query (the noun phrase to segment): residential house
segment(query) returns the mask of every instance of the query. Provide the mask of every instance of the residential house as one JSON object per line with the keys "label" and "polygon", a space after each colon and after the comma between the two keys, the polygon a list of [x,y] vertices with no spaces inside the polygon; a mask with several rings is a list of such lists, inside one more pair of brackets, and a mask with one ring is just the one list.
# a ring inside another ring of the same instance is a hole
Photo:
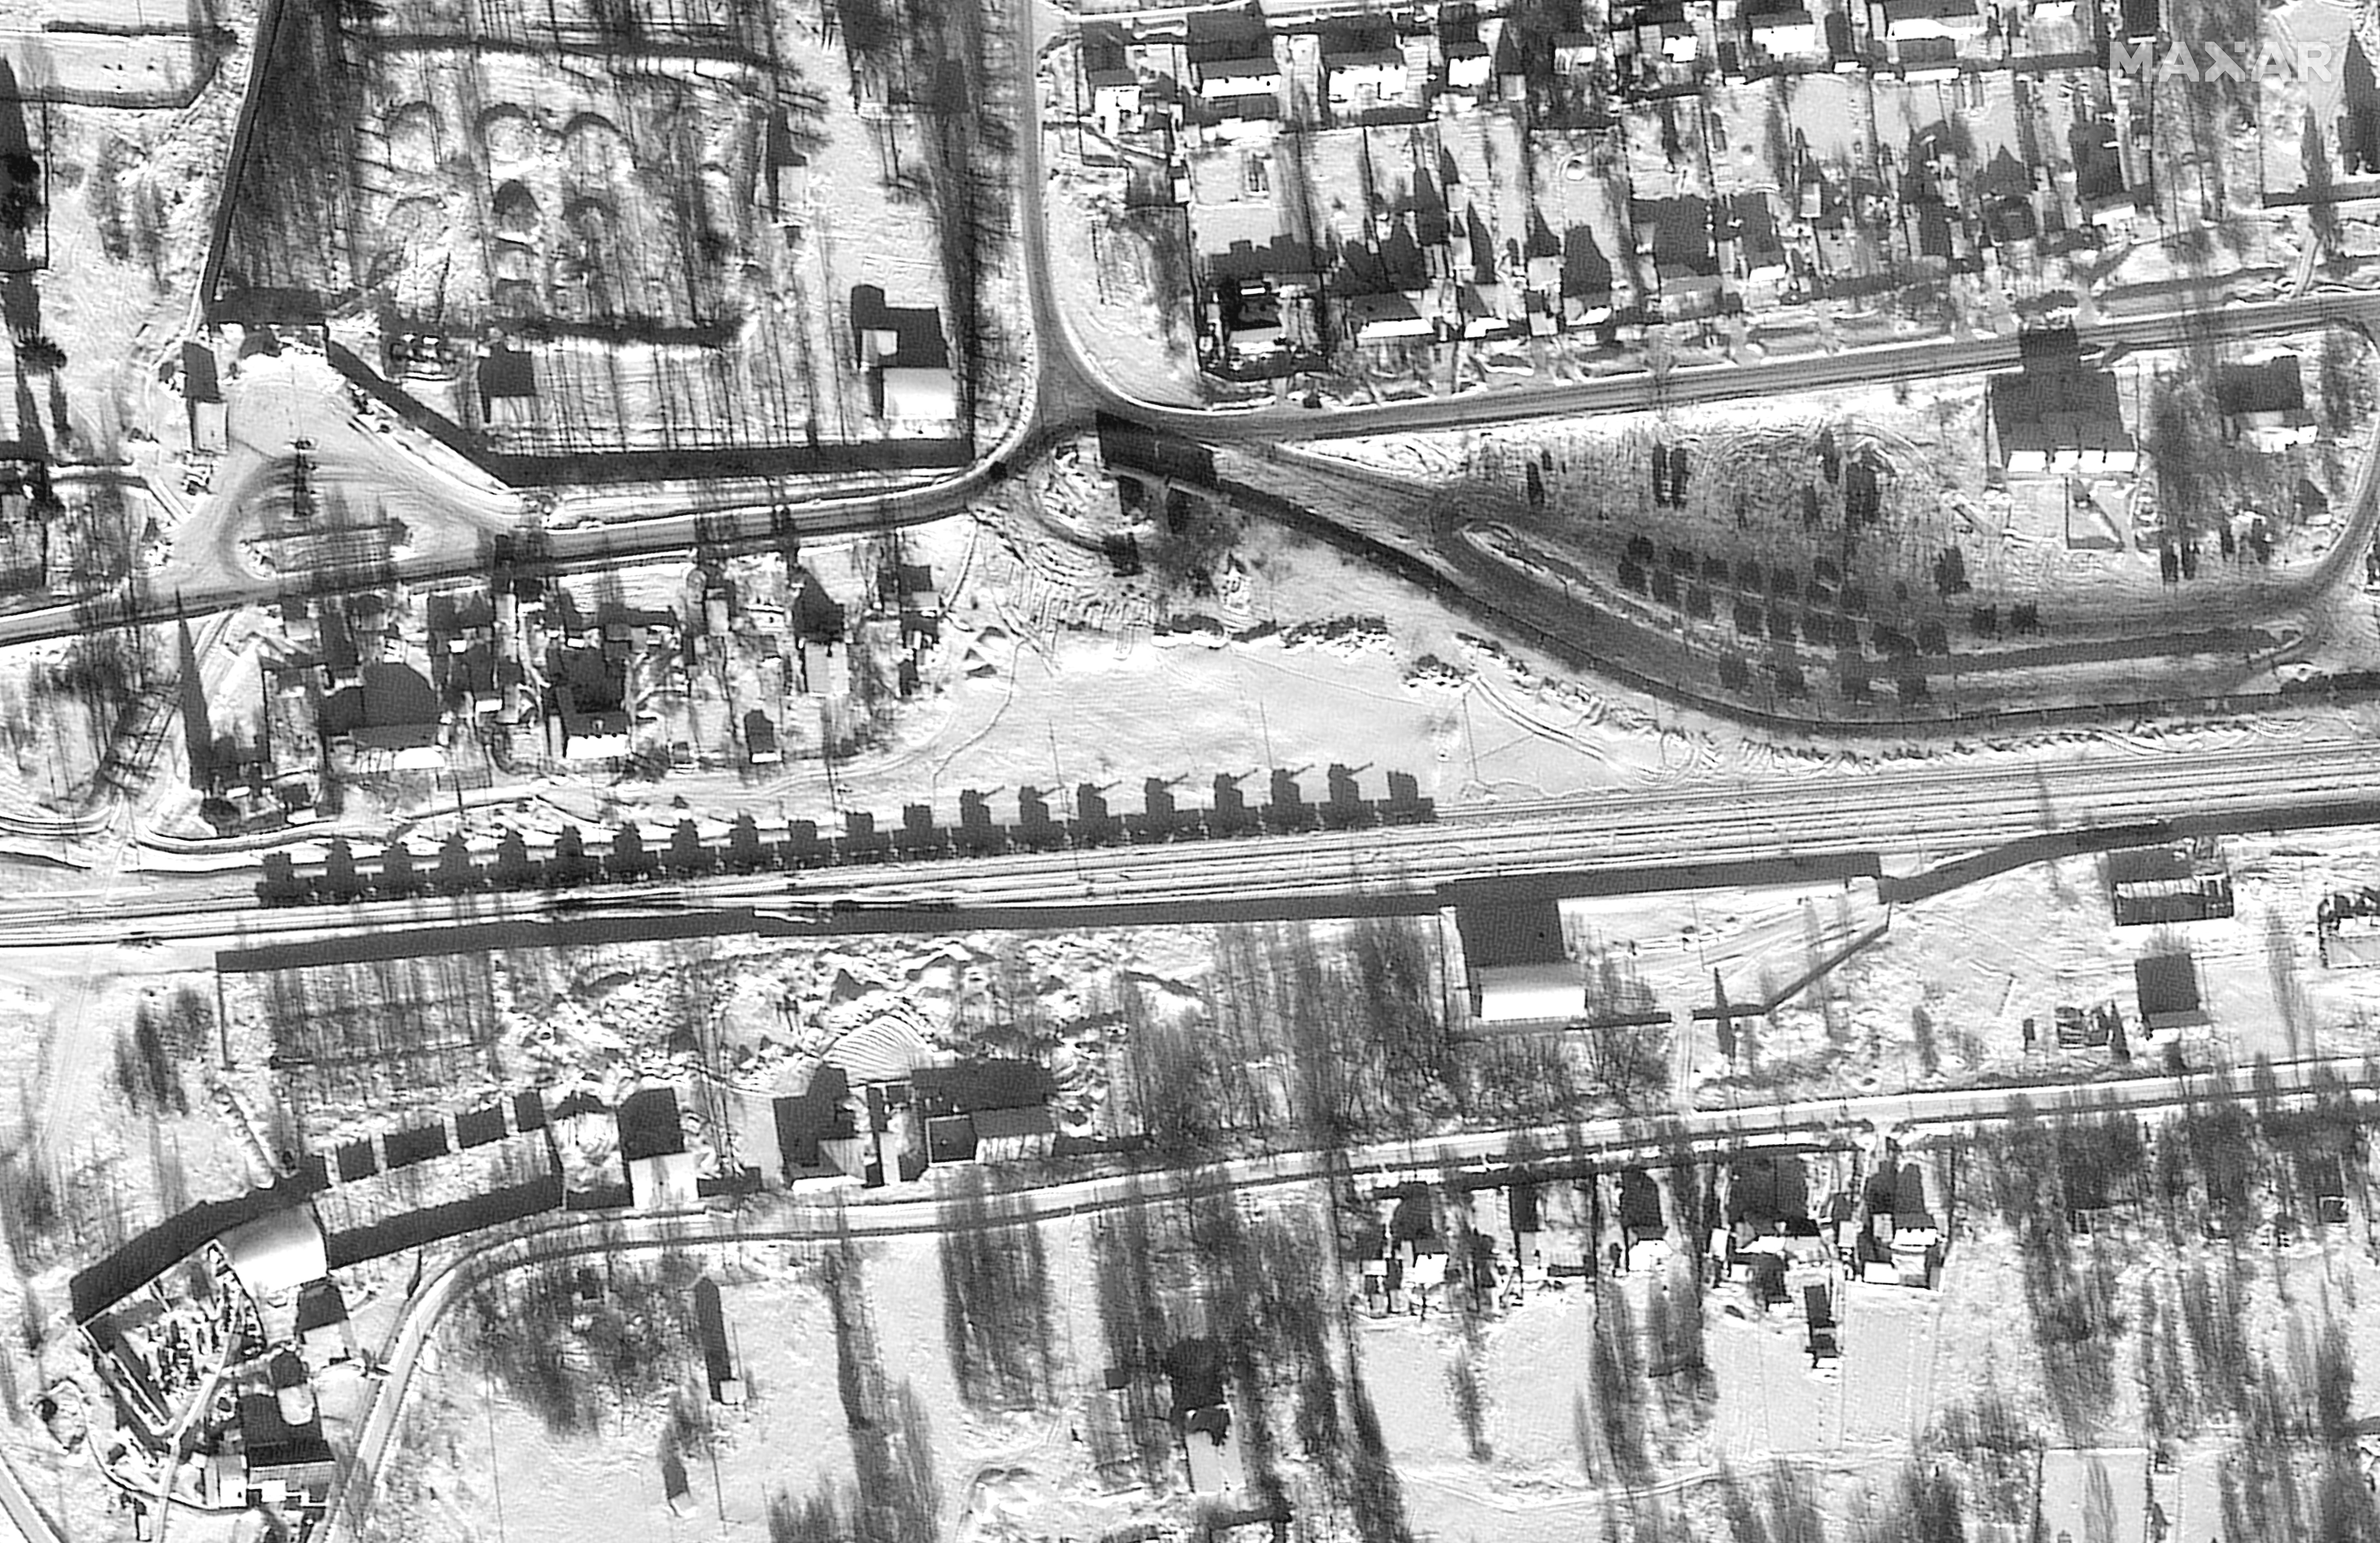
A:
{"label": "residential house", "polygon": [[533,425],[538,418],[538,393],[533,358],[528,351],[501,344],[492,345],[480,357],[476,372],[481,422],[491,429]]}
{"label": "residential house", "polygon": [[686,1148],[677,1094],[673,1087],[663,1085],[640,1089],[625,1097],[616,1110],[620,1158],[626,1171],[632,1202],[638,1210],[649,1212],[685,1209],[698,1204],[697,1158]]}
{"label": "residential house", "polygon": [[1885,41],[1895,63],[1932,63],[1940,56],[1937,49],[1920,48],[1912,54],[1911,44],[1937,41],[1949,43],[1953,54],[1963,52],[1982,38],[1987,23],[1977,0],[1869,0],[1870,36]]}
{"label": "residential house", "polygon": [[772,1108],[783,1179],[788,1183],[808,1178],[868,1178],[872,1168],[881,1173],[857,1124],[859,1103],[854,1099],[845,1069],[829,1063],[816,1069],[801,1094],[775,1098]]}
{"label": "residential house", "polygon": [[2022,344],[2024,365],[2019,371],[1991,377],[1987,425],[1989,460],[2010,476],[2131,473],[2138,468],[2136,439],[2124,422],[2113,371],[2083,366],[2070,334],[2030,337]]}
{"label": "residential house", "polygon": [[917,1117],[924,1121],[929,1161],[1009,1160],[1047,1151],[1057,1126],[1050,1106],[1057,1089],[1047,1067],[1037,1062],[1008,1059],[979,1059],[918,1068],[912,1073],[909,1087]]}
{"label": "residential house", "polygon": [[1327,36],[1321,57],[1326,96],[1334,120],[1353,120],[1371,109],[1402,103],[1407,95],[1408,77],[1405,57],[1391,37],[1384,33],[1342,33]]}
{"label": "residential house", "polygon": [[1720,266],[1715,244],[1711,209],[1708,201],[1695,194],[1657,199],[1631,199],[1632,212],[1640,253],[1650,258],[1664,310],[1689,310],[1716,298],[1721,286]]}
{"label": "residential house", "polygon": [[2277,453],[2312,442],[2318,434],[2314,416],[2307,407],[2300,356],[2292,350],[2283,349],[2256,358],[2225,364],[2217,376],[2216,401],[2227,437],[2263,452]]}
{"label": "residential house", "polygon": [[878,417],[889,421],[948,423],[959,416],[958,387],[936,308],[898,308],[888,305],[880,286],[860,284],[851,291],[851,319],[858,368],[870,376]]}
{"label": "residential house", "polygon": [[1747,41],[1753,52],[1776,62],[1826,57],[1825,30],[1803,0],[1749,0],[1742,15]]}

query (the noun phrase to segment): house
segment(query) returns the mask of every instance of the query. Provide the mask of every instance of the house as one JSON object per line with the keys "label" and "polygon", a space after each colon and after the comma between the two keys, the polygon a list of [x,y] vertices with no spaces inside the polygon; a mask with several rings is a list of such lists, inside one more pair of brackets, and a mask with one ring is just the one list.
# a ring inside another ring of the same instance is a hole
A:
{"label": "house", "polygon": [[198,452],[220,455],[227,446],[227,408],[221,389],[215,355],[211,347],[196,339],[185,341],[182,351],[182,378],[191,449]]}
{"label": "house", "polygon": [[1329,38],[1321,56],[1327,99],[1334,116],[1351,115],[1373,107],[1394,104],[1405,98],[1408,79],[1404,56],[1389,35],[1342,34]]}
{"label": "house", "polygon": [[2216,395],[2226,437],[2263,452],[2280,452],[2313,441],[2317,432],[2314,417],[2306,406],[2300,358],[2293,350],[2283,349],[2260,358],[2224,364],[2218,374]]}
{"label": "house", "polygon": [[2138,468],[2136,439],[2124,424],[2114,372],[2082,366],[2070,333],[2024,343],[2025,361],[2021,371],[1991,377],[1986,426],[1990,461],[2010,476],[2131,473]]}
{"label": "house", "polygon": [[2187,953],[2146,956],[2134,962],[2137,1003],[2143,1022],[2152,1031],[2206,1025],[2210,1020],[2202,1004],[2201,990],[2193,958]]}
{"label": "house", "polygon": [[672,1086],[646,1087],[627,1096],[615,1111],[620,1157],[626,1170],[632,1202],[640,1210],[649,1212],[689,1209],[698,1202],[697,1159],[686,1148],[676,1092]]}
{"label": "house", "polygon": [[860,1137],[847,1075],[841,1065],[820,1064],[800,1094],[777,1098],[771,1102],[783,1177],[787,1182],[814,1177],[864,1177],[868,1165],[866,1145]]}
{"label": "house", "polygon": [[2120,29],[2122,39],[2127,43],[2138,43],[2152,41],[2158,35],[2162,22],[2162,0],[2120,0]]}
{"label": "house", "polygon": [[1744,283],[1756,286],[1781,284],[1789,275],[1785,247],[1779,233],[1769,195],[1764,191],[1732,195],[1728,203],[1736,269]]}
{"label": "house", "polygon": [[1689,17],[1684,0],[1658,0],[1635,8],[1630,22],[1639,55],[1657,65],[1689,70],[1700,56],[1701,37]]}
{"label": "house", "polygon": [[1825,55],[1826,43],[1823,29],[1803,0],[1749,0],[1742,14],[1747,39],[1753,49],[1770,59],[1782,60]]}
{"label": "house", "polygon": [[1985,29],[1985,19],[1976,0],[1869,0],[1870,34],[1886,40],[1897,63],[1902,59],[1904,46],[1912,42],[1937,39],[1949,41],[1956,49],[1981,38]]}
{"label": "house", "polygon": [[1084,83],[1089,94],[1090,115],[1099,134],[1111,141],[1122,139],[1139,114],[1143,99],[1143,85],[1136,72],[1124,65],[1111,65],[1085,69]]}
{"label": "house", "polygon": [[2113,119],[2106,117],[2077,123],[2069,133],[2069,152],[2074,167],[2074,196],[2083,215],[2097,226],[2130,224],[2137,215],[2137,201],[2129,189]]}
{"label": "house", "polygon": [[1720,287],[1720,273],[1709,202],[1696,194],[1658,199],[1631,199],[1631,208],[1640,254],[1650,257],[1661,299],[1666,303],[1684,302],[1715,296]]}
{"label": "house", "polygon": [[1491,55],[1488,47],[1475,34],[1469,37],[1447,41],[1443,45],[1441,54],[1445,88],[1449,92],[1484,93],[1489,87],[1492,78]]}
{"label": "house", "polygon": [[482,354],[478,363],[477,380],[482,422],[491,427],[510,427],[536,420],[538,394],[532,357],[528,351],[496,344]]}
{"label": "house", "polygon": [[1057,1087],[1047,1067],[1037,1062],[1009,1059],[980,1059],[918,1068],[911,1074],[910,1093],[918,1116],[924,1120],[930,1161],[1005,1160],[1046,1151],[1057,1130],[1050,1106]]}
{"label": "house", "polygon": [[298,1287],[295,1328],[299,1352],[310,1370],[318,1374],[332,1366],[346,1362],[356,1357],[357,1346],[344,1295],[335,1282],[326,1277],[307,1282]]}
{"label": "house", "polygon": [[1837,1320],[1834,1314],[1831,1293],[1825,1284],[1814,1283],[1803,1287],[1803,1302],[1807,1331],[1807,1348],[1814,1367],[1840,1358],[1840,1349]]}
{"label": "house", "polygon": [[1192,65],[1193,81],[1199,96],[1211,103],[1258,96],[1277,99],[1283,80],[1281,68],[1268,39],[1260,47],[1237,56],[1205,60]]}
{"label": "house", "polygon": [[1466,970],[1473,1017],[1484,1022],[1571,1018],[1585,1013],[1585,992],[1579,968],[1570,957],[1558,904],[1548,900],[1466,905],[1456,908],[1456,924]]}
{"label": "house", "polygon": [[1430,298],[1418,291],[1392,291],[1346,295],[1336,298],[1343,334],[1366,346],[1434,338],[1437,325],[1426,307],[1434,310]]}
{"label": "house", "polygon": [[850,308],[857,367],[871,377],[878,416],[891,422],[948,422],[959,417],[958,390],[938,310],[932,307],[897,308],[888,305],[880,286],[860,284],[852,290]]}
{"label": "house", "polygon": [[237,1397],[238,1450],[247,1494],[250,1501],[274,1511],[290,1504],[317,1508],[325,1503],[337,1476],[335,1459],[322,1433],[319,1411],[309,1409],[306,1419],[292,1421],[273,1391],[244,1391]]}
{"label": "house", "polygon": [[770,194],[770,214],[780,226],[794,225],[807,211],[809,198],[810,164],[806,153],[798,149],[791,127],[789,109],[781,105],[771,114],[768,126],[765,159]]}

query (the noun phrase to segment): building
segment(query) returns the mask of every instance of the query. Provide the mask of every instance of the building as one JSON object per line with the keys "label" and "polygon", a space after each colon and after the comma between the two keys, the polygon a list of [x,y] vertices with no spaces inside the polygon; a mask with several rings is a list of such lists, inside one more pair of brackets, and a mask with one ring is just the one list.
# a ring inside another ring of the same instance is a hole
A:
{"label": "building", "polygon": [[1434,298],[1423,291],[1392,291],[1345,295],[1335,298],[1343,334],[1365,346],[1434,339],[1437,334]]}
{"label": "building", "polygon": [[295,1328],[299,1352],[310,1371],[318,1374],[328,1367],[353,1359],[358,1351],[344,1295],[335,1282],[324,1277],[306,1283],[298,1288]]}
{"label": "building", "polygon": [[798,148],[792,128],[789,109],[780,105],[769,120],[766,152],[771,216],[781,226],[796,225],[808,207],[810,164],[807,154]]}
{"label": "building", "polygon": [[2201,990],[2193,958],[2187,953],[2147,956],[2135,961],[2134,969],[2138,1009],[2146,1028],[2155,1031],[2206,1025],[2210,1020],[2202,1004]]}
{"label": "building", "polygon": [[2216,395],[2226,437],[2262,452],[2279,452],[2312,442],[2317,434],[2314,414],[2307,407],[2300,356],[2292,350],[2283,349],[2259,358],[2225,364],[2218,373]]}
{"label": "building", "polygon": [[[1957,50],[1982,37],[1987,24],[1976,0],[1869,0],[1870,35],[1886,40],[1896,62],[1902,62],[1907,44],[1928,40],[1945,40]],[[1919,50],[1920,56],[1931,59],[1934,50]]]}
{"label": "building", "polygon": [[1749,0],[1742,16],[1749,43],[1755,51],[1774,61],[1824,56],[1826,50],[1825,31],[1806,5],[1798,0]]}
{"label": "building", "polygon": [[2086,367],[2081,362],[2070,334],[2025,345],[2025,362],[2020,371],[1991,377],[1986,423],[1988,460],[2008,476],[2021,477],[2133,473],[2138,468],[2137,442],[2123,419],[2115,377],[2109,370]]}
{"label": "building", "polygon": [[938,312],[933,307],[897,308],[887,305],[881,287],[864,284],[852,289],[851,314],[857,367],[870,378],[878,416],[891,422],[949,422],[959,418],[958,388]]}
{"label": "building", "polygon": [[1199,96],[1210,103],[1220,103],[1255,97],[1278,98],[1282,83],[1282,71],[1267,40],[1259,50],[1233,57],[1209,59],[1192,65],[1193,82]]}
{"label": "building", "polygon": [[528,351],[496,344],[482,354],[476,368],[481,422],[491,428],[519,426],[536,421],[538,392],[532,357]]}
{"label": "building", "polygon": [[1048,1151],[1057,1126],[1050,1105],[1057,1091],[1053,1077],[1040,1062],[1009,1059],[981,1059],[918,1068],[911,1075],[910,1092],[917,1117],[924,1122],[929,1161],[1007,1160]]}
{"label": "building", "polygon": [[1406,94],[1408,79],[1405,58],[1390,36],[1350,36],[1331,38],[1322,52],[1322,65],[1327,98],[1334,117],[1351,116],[1373,108],[1399,104]]}
{"label": "building", "polygon": [[232,1273],[250,1298],[260,1302],[283,1300],[310,1282],[328,1275],[325,1244],[320,1222],[310,1204],[271,1211],[230,1229],[216,1241]]}
{"label": "building", "polygon": [[1675,307],[1716,297],[1721,286],[1720,267],[1715,243],[1710,203],[1696,194],[1630,200],[1640,254],[1649,257],[1657,278],[1658,294],[1665,307]]}
{"label": "building", "polygon": [[185,341],[182,350],[182,380],[191,449],[200,453],[220,454],[227,447],[227,407],[221,389],[216,358],[212,347],[197,339]]}
{"label": "building", "polygon": [[867,1177],[872,1166],[861,1137],[848,1078],[843,1067],[829,1063],[819,1066],[801,1093],[776,1098],[771,1103],[783,1175],[787,1183],[806,1178]]}
{"label": "building", "polygon": [[355,672],[356,686],[337,691],[322,704],[321,732],[323,739],[346,741],[352,750],[374,752],[386,758],[389,766],[395,771],[438,770],[443,763],[440,742],[444,711],[435,689],[419,672],[398,662],[359,663]]}
{"label": "building", "polygon": [[623,1100],[616,1112],[620,1157],[626,1170],[632,1202],[638,1210],[656,1211],[689,1209],[698,1202],[696,1157],[686,1149],[675,1088],[665,1085],[638,1090]]}
{"label": "building", "polygon": [[2235,913],[2231,883],[2226,869],[2215,856],[2186,843],[2125,849],[2108,854],[2107,875],[2115,922],[2118,926],[2155,925],[2229,917]]}
{"label": "building", "polygon": [[1579,968],[1570,957],[1558,905],[1549,901],[1467,905],[1457,908],[1456,917],[1474,1018],[1486,1022],[1575,1018],[1585,1011],[1585,990]]}

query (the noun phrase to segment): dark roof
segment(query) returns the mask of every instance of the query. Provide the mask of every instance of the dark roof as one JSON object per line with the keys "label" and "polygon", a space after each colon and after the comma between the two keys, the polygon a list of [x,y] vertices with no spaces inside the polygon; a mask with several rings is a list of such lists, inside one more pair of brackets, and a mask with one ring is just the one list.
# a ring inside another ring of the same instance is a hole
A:
{"label": "dark roof", "polygon": [[220,388],[216,358],[211,347],[194,339],[184,342],[181,356],[186,400],[196,403],[216,403],[224,400]]}
{"label": "dark roof", "polygon": [[822,1164],[821,1142],[847,1138],[856,1136],[856,1121],[847,1102],[849,1088],[847,1075],[842,1067],[829,1064],[820,1066],[801,1094],[777,1098],[772,1106],[782,1160],[788,1169],[815,1169]]}
{"label": "dark roof", "polygon": [[243,1454],[249,1470],[331,1463],[333,1452],[322,1434],[319,1416],[302,1425],[291,1425],[282,1417],[277,1399],[267,1391],[242,1391],[237,1400]]}
{"label": "dark roof", "polygon": [[1717,260],[1713,243],[1709,207],[1703,198],[1690,195],[1671,198],[1632,200],[1632,214],[1638,226],[1653,225],[1653,254],[1657,267],[1679,266],[1695,273],[1708,274],[1717,273]]}
{"label": "dark roof", "polygon": [[615,1113],[620,1136],[620,1153],[624,1162],[683,1152],[686,1148],[675,1087],[665,1085],[641,1089],[625,1099]]}
{"label": "dark roof", "polygon": [[1537,1190],[1533,1184],[1516,1183],[1508,1187],[1506,1194],[1509,1226],[1517,1234],[1534,1233],[1539,1230],[1539,1209]]}
{"label": "dark roof", "polygon": [[1181,1339],[1162,1354],[1160,1366],[1171,1384],[1172,1396],[1172,1414],[1175,1418],[1223,1404],[1226,1391],[1226,1363],[1220,1345],[1211,1338],[1201,1336]]}
{"label": "dark roof", "polygon": [[2108,856],[2108,872],[2111,884],[2121,884],[2190,879],[2193,872],[2193,866],[2187,850],[2175,846],[2153,846],[2118,850]]}
{"label": "dark roof", "polygon": [[1046,1105],[1056,1092],[1054,1081],[1047,1067],[1038,1062],[1015,1059],[979,1059],[917,1069],[911,1077],[914,1093],[924,1102],[941,1105],[953,1113],[972,1113],[986,1110],[1020,1109]]}
{"label": "dark roof", "polygon": [[493,399],[535,397],[537,393],[532,357],[528,351],[497,346],[481,355],[478,367],[478,383],[484,411],[486,403]]}
{"label": "dark roof", "polygon": [[804,569],[801,573],[801,584],[793,601],[791,622],[796,636],[808,641],[829,643],[840,639],[844,630],[845,608],[829,596],[814,575]]}
{"label": "dark roof", "polygon": [[1784,249],[1776,224],[1768,195],[1765,191],[1733,195],[1729,201],[1730,215],[1733,223],[1733,237],[1744,249],[1748,256],[1782,256]]}
{"label": "dark roof", "polygon": [[2122,195],[2127,188],[2113,121],[2102,119],[2076,125],[2070,132],[2070,153],[2076,169],[2077,198],[2086,203]]}
{"label": "dark roof", "polygon": [[984,1110],[971,1116],[979,1139],[996,1139],[1051,1135],[1056,1128],[1054,1118],[1046,1104],[1034,1107]]}
{"label": "dark roof", "polygon": [[2149,1015],[2192,1013],[2199,1009],[2201,1002],[2199,985],[2192,957],[2186,954],[2142,957],[2134,966],[2137,998],[2141,1013]]}
{"label": "dark roof", "polygon": [[443,713],[435,690],[425,677],[407,664],[377,663],[362,666],[360,686],[335,692],[323,705],[321,726],[327,735],[402,735],[407,731],[435,731]]}
{"label": "dark roof", "polygon": [[336,1283],[326,1277],[300,1285],[296,1310],[296,1331],[300,1334],[346,1321],[349,1315],[344,1296]]}
{"label": "dark roof", "polygon": [[2132,447],[2133,438],[2123,423],[2116,378],[2111,371],[2088,369],[2074,361],[2034,359],[2019,371],[1992,376],[1989,391],[1994,424],[2003,456],[2017,450],[2035,449]]}
{"label": "dark roof", "polygon": [[932,308],[897,308],[887,305],[880,286],[863,285],[853,287],[850,309],[856,342],[862,333],[888,330],[895,334],[895,348],[878,361],[886,368],[936,369],[947,367],[949,358],[938,311]]}
{"label": "dark roof", "polygon": [[2305,409],[2302,374],[2295,354],[2282,354],[2258,363],[2230,363],[2221,367],[2216,396],[2221,412],[2228,416],[2268,412],[2296,413]]}
{"label": "dark roof", "polygon": [[938,1163],[972,1160],[976,1154],[977,1136],[973,1121],[965,1115],[950,1115],[929,1119],[927,1123],[927,1141],[929,1160]]}
{"label": "dark roof", "polygon": [[1457,927],[1466,964],[1471,970],[1505,966],[1567,962],[1568,956],[1558,904],[1551,900],[1461,906],[1457,911]]}
{"label": "dark roof", "polygon": [[704,1356],[707,1377],[715,1396],[722,1384],[734,1377],[734,1363],[720,1286],[708,1273],[697,1281],[693,1293],[696,1313],[698,1336]]}

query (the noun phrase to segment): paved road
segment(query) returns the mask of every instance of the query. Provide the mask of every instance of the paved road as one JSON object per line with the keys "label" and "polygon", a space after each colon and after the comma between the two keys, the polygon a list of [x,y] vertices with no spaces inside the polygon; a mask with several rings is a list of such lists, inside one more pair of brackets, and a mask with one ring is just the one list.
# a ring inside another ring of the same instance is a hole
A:
{"label": "paved road", "polygon": [[[1192,1170],[1087,1179],[1014,1192],[1011,1214],[1050,1220],[1199,1195],[1253,1192],[1343,1176],[1378,1181],[1436,1176],[1453,1168],[1493,1169],[1525,1148],[1553,1161],[1583,1157],[1611,1163],[1656,1159],[1684,1143],[1704,1153],[1920,1134],[1925,1127],[2001,1119],[2021,1103],[2068,1112],[2154,1109],[2252,1090],[2245,1074],[2215,1072],[2180,1078],[2158,1075],[2061,1087],[2006,1088],[1879,1096],[1650,1118],[1604,1119],[1569,1126],[1479,1132],[1433,1139],[1378,1143],[1341,1154],[1300,1151],[1227,1160]],[[867,1201],[862,1194],[846,1204],[784,1203],[755,1215],[708,1210],[657,1216],[571,1216],[464,1252],[413,1291],[381,1356],[387,1375],[373,1382],[353,1458],[345,1467],[327,1539],[344,1543],[368,1508],[422,1351],[448,1306],[472,1287],[507,1270],[575,1257],[698,1245],[786,1241],[824,1244],[840,1240],[929,1235],[953,1228],[937,1198]],[[2284,1065],[2275,1075],[2281,1094],[2296,1095],[2329,1080],[2369,1085],[2369,1062],[2341,1059]]]}

